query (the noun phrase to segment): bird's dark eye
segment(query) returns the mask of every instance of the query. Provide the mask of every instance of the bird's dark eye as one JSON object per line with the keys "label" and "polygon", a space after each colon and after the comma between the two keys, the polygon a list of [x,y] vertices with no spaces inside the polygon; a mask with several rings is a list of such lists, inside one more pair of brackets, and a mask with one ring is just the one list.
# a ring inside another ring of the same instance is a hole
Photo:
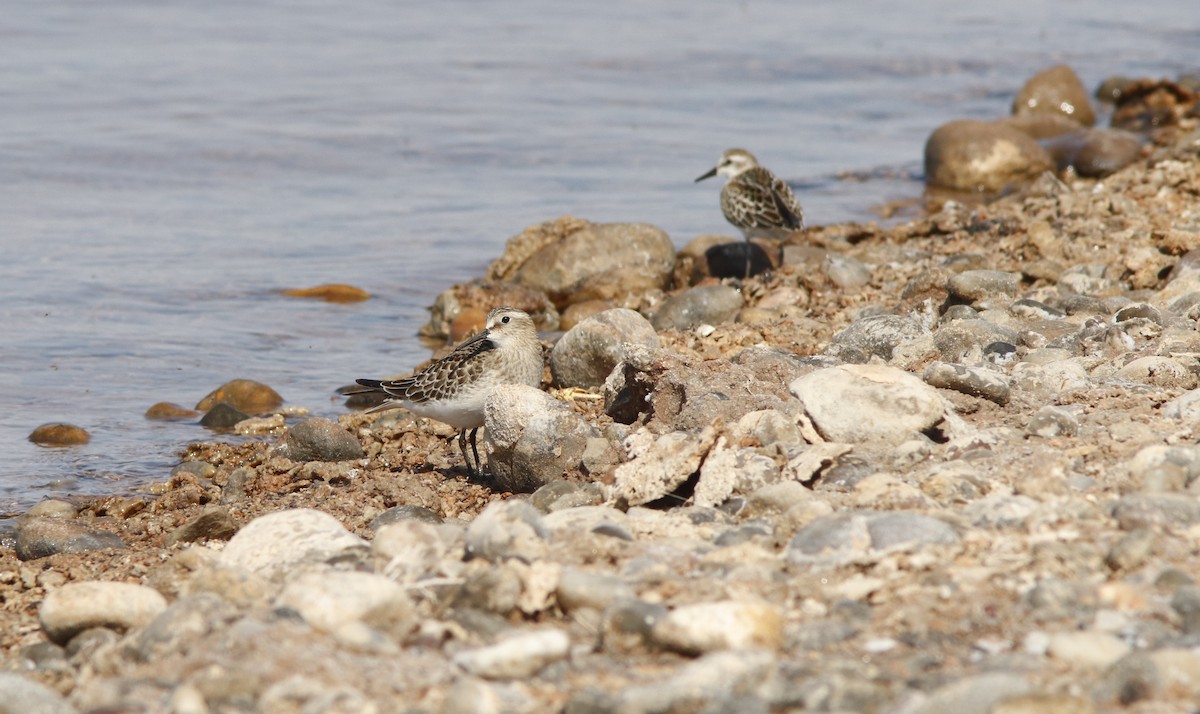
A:
{"label": "bird's dark eye", "polygon": [[509,316],[504,316],[501,320],[501,322],[506,324],[510,322],[511,317]]}

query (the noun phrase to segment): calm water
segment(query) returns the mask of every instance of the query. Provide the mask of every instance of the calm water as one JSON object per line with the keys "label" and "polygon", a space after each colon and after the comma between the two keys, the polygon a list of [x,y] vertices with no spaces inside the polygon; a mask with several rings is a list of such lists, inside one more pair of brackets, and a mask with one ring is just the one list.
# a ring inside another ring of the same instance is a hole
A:
{"label": "calm water", "polygon": [[[184,443],[210,436],[197,425],[149,423],[141,415],[155,401],[189,405],[231,377],[257,378],[319,415],[342,411],[330,390],[359,376],[396,374],[429,355],[414,336],[439,290],[476,275],[522,227],[567,213],[599,221],[646,221],[664,228],[680,246],[700,233],[729,232],[717,208],[717,184],[692,184],[728,146],[744,145],[796,186],[811,223],[872,219],[873,204],[918,195],[922,143],[933,128],[950,118],[1001,116],[1024,79],[1052,63],[1069,62],[1090,87],[1109,74],[1169,76],[1197,68],[1200,21],[1192,0],[1141,3],[1016,1],[978,8],[958,2],[698,2],[694,0],[588,4],[527,0],[506,3],[262,2],[13,1],[5,3],[0,33],[0,513],[22,510],[46,495],[109,493],[165,477]],[[341,281],[367,288],[376,298],[353,307],[282,298],[275,290]],[[86,447],[44,450],[25,440],[35,426],[63,419],[93,433]],[[839,181],[844,171],[891,178]]]}

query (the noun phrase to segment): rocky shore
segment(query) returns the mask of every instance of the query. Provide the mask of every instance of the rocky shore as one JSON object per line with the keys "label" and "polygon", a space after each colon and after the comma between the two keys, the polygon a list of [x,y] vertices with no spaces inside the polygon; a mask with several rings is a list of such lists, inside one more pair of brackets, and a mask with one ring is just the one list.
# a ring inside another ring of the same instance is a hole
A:
{"label": "rocky shore", "polygon": [[[890,228],[858,224],[813,227],[780,245],[700,236],[680,251],[654,226],[559,218],[516,235],[481,280],[449,289],[435,301],[426,335],[458,341],[497,303],[526,309],[547,333],[545,391],[515,386],[497,390],[486,406],[487,479],[469,479],[448,427],[400,411],[304,419],[302,410],[239,400],[232,388],[202,412],[225,405],[250,443],[194,443],[155,493],[76,504],[47,500],[21,519],[14,549],[0,552],[0,712],[82,713],[691,712],[845,711],[1006,714],[1191,711],[1200,695],[1200,140],[1193,99],[1141,135],[1137,151],[1094,176],[1053,162],[985,184],[1008,194],[986,204],[947,200],[919,219]],[[765,271],[741,280],[747,248]]]}

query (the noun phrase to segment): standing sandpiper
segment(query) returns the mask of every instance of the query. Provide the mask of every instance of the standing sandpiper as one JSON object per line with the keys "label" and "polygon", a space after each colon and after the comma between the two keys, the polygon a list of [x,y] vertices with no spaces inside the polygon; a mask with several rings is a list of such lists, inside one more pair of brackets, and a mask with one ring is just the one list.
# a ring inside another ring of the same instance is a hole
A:
{"label": "standing sandpiper", "polygon": [[[804,228],[803,211],[790,187],[766,168],[760,166],[754,156],[744,149],[734,148],[725,151],[714,168],[697,178],[696,182],[718,175],[726,177],[727,181],[721,192],[721,208],[726,220],[741,230],[745,239],[764,237],[780,240]],[[747,251],[747,276],[749,272],[749,251]]]}
{"label": "standing sandpiper", "polygon": [[[441,421],[459,430],[459,445],[471,474],[479,475],[481,467],[476,441],[478,429],[484,425],[484,402],[495,388],[504,384],[523,384],[540,387],[544,366],[541,347],[533,321],[527,313],[511,307],[498,307],[488,313],[485,329],[457,346],[451,353],[410,377],[393,381],[362,379],[355,380],[367,389],[347,393],[382,392],[389,396],[387,400],[367,412],[374,412],[394,408],[405,408],[417,415]],[[473,467],[466,450],[468,430],[474,462]]]}

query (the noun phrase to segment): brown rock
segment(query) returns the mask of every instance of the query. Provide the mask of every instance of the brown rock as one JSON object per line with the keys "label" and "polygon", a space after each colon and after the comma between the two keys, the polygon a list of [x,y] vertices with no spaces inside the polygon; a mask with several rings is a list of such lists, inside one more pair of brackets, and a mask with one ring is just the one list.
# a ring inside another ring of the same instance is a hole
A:
{"label": "brown rock", "polygon": [[1025,113],[1016,115],[1000,120],[1000,123],[1010,126],[1038,140],[1049,139],[1080,130],[1080,123],[1061,114],[1037,113]]}
{"label": "brown rock", "polygon": [[567,332],[576,325],[590,317],[614,308],[613,304],[604,300],[591,300],[570,305],[562,314],[560,329]]}
{"label": "brown rock", "polygon": [[1155,80],[1143,79],[1126,85],[1121,96],[1117,101],[1111,121],[1112,127],[1136,131],[1149,131],[1161,127],[1177,125],[1183,116],[1195,111],[1197,96],[1194,92],[1174,82],[1166,80]]}
{"label": "brown rock", "polygon": [[1104,177],[1130,164],[1141,156],[1141,140],[1134,134],[1122,130],[1101,128],[1076,131],[1056,138],[1044,144],[1060,171],[1071,166],[1079,176],[1093,178]]}
{"label": "brown rock", "polygon": [[29,435],[28,440],[39,445],[56,447],[80,445],[87,444],[90,440],[90,434],[81,427],[66,423],[48,423],[39,426]]}
{"label": "brown rock", "polygon": [[223,385],[206,396],[195,406],[198,411],[207,412],[219,403],[224,402],[242,412],[252,415],[265,413],[278,408],[283,403],[283,399],[275,390],[264,384],[249,379],[235,379]]}
{"label": "brown rock", "polygon": [[170,546],[177,543],[185,543],[194,542],[202,539],[227,540],[235,534],[238,528],[228,509],[222,506],[212,505],[205,507],[200,514],[183,525],[175,529],[165,540],[165,545]]}
{"label": "brown rock", "polygon": [[456,344],[477,333],[485,327],[488,313],[487,309],[480,307],[471,307],[463,310],[454,318],[450,325],[448,337],[449,341]]}
{"label": "brown rock", "polygon": [[[666,233],[656,227],[644,224],[586,224],[552,242],[544,244],[510,274],[516,283],[544,292],[560,309],[576,302],[599,299],[616,301],[618,305],[626,306],[623,301],[637,302],[637,297],[647,291],[665,287],[670,279],[675,260],[674,247]],[[511,263],[507,254],[499,262]],[[489,274],[497,272],[494,265]]]}
{"label": "brown rock", "polygon": [[364,301],[370,298],[370,293],[360,288],[345,284],[324,284],[308,288],[298,289],[287,289],[280,291],[284,296],[319,299],[334,303],[344,304]]}
{"label": "brown rock", "polygon": [[[451,338],[455,322],[463,313],[473,311],[482,317],[477,320],[481,328],[485,317],[491,309],[501,306],[511,306],[529,313],[539,331],[553,331],[559,329],[559,313],[546,295],[539,291],[510,282],[490,280],[476,280],[456,285],[438,295],[430,309],[431,319],[419,330],[422,336],[433,339],[458,341]],[[464,319],[463,327],[475,321],[475,316],[469,316]]]}
{"label": "brown rock", "polygon": [[1057,65],[1038,73],[1025,83],[1014,99],[1012,110],[1013,115],[1034,113],[1060,114],[1074,120],[1083,126],[1091,126],[1095,124],[1095,113],[1091,106],[1088,93],[1076,73],[1067,65]]}
{"label": "brown rock", "polygon": [[1048,153],[1031,137],[1007,125],[973,120],[957,120],[943,125],[933,132],[925,146],[925,181],[931,186],[962,191],[995,192],[1013,184],[1027,182],[1053,167],[1053,163]]}
{"label": "brown rock", "polygon": [[168,402],[158,402],[147,409],[144,415],[145,419],[158,420],[190,420],[199,417],[200,413],[194,410],[188,409],[177,404]]}

